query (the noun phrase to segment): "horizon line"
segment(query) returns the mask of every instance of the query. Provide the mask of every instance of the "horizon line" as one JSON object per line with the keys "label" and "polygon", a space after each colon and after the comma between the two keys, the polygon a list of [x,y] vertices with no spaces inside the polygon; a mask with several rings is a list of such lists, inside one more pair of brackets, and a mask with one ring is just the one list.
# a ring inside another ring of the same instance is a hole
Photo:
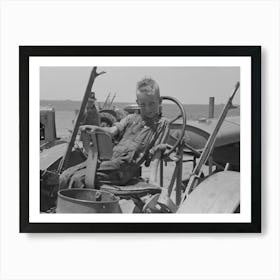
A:
{"label": "horizon line", "polygon": [[[40,103],[41,101],[52,102],[62,101],[79,102],[83,102],[80,100],[64,99],[40,99]],[[184,105],[209,105],[209,103],[181,103]],[[135,103],[136,105],[136,102],[130,101],[132,102],[128,101],[114,101],[114,103],[129,103],[133,104]],[[217,104],[213,104],[216,105],[223,105],[226,103],[215,103]],[[240,106],[240,103],[234,103],[234,105],[236,105]],[[97,103],[103,102],[101,103],[105,102],[105,100],[103,101],[97,101]]]}

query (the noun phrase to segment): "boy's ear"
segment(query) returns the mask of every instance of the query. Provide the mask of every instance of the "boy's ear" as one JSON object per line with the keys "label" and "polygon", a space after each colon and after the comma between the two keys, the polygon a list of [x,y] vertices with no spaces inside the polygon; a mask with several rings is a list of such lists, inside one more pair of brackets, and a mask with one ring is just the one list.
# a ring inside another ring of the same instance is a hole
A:
{"label": "boy's ear", "polygon": [[162,111],[162,105],[160,103],[159,108],[159,112],[161,115]]}

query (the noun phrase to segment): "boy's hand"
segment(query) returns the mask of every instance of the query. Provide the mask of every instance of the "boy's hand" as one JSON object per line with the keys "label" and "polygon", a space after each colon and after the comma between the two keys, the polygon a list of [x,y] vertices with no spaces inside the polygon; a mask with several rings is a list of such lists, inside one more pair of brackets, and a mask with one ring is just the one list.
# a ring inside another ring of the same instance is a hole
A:
{"label": "boy's hand", "polygon": [[152,156],[158,151],[164,152],[167,148],[167,144],[159,144],[154,147],[152,149],[151,147],[150,154]]}
{"label": "boy's hand", "polygon": [[83,125],[82,127],[81,125],[79,129],[82,131],[95,131],[98,127],[99,126],[91,125]]}

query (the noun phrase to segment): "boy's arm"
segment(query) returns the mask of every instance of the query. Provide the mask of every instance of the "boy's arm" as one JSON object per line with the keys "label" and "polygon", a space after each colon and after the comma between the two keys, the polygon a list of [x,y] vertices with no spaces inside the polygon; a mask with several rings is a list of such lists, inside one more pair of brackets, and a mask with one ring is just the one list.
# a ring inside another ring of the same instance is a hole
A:
{"label": "boy's arm", "polygon": [[86,125],[80,126],[80,129],[83,130],[90,130],[103,131],[111,134],[112,137],[116,136],[118,133],[122,133],[126,129],[127,125],[133,121],[134,120],[134,116],[131,114],[122,119],[120,122],[115,123],[115,125],[111,127],[102,127],[94,125]]}
{"label": "boy's arm", "polygon": [[115,123],[115,125],[111,127],[101,127],[93,125],[84,125],[79,128],[82,130],[92,130],[101,131],[109,133],[113,137],[125,130],[128,124],[132,121],[133,121],[134,116],[132,115],[128,115],[119,122]]}
{"label": "boy's arm", "polygon": [[101,127],[93,125],[84,125],[80,127],[81,131],[84,130],[99,131],[106,132],[110,134],[111,134],[112,137],[116,135],[117,135],[118,131],[118,130],[117,126],[107,127]]}

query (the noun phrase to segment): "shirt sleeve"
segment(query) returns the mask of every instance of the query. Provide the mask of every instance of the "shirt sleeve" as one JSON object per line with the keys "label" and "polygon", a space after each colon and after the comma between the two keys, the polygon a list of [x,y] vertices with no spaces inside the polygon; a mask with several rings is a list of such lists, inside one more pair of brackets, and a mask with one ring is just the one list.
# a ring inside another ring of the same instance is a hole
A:
{"label": "shirt sleeve", "polygon": [[122,134],[130,123],[133,122],[134,118],[134,116],[135,115],[131,114],[129,115],[124,118],[119,122],[115,123],[115,127],[116,126],[118,130],[118,134]]}

